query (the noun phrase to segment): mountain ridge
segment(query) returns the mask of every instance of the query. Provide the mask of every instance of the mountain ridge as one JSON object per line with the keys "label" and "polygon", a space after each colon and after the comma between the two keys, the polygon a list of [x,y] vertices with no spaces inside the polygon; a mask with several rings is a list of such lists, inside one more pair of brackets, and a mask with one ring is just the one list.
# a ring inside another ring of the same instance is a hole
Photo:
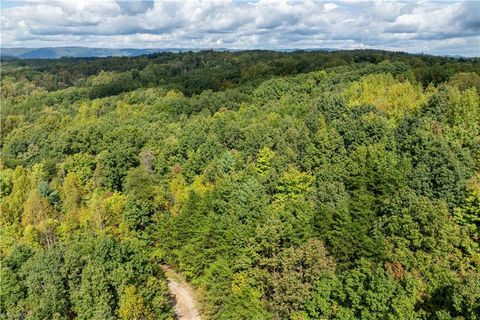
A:
{"label": "mountain ridge", "polygon": [[[36,48],[24,47],[12,47],[0,48],[0,58],[7,58],[32,59],[58,59],[64,57],[82,58],[93,57],[119,57],[124,56],[131,57],[152,54],[162,52],[170,52],[174,53],[189,52],[196,52],[205,50],[222,51],[229,51],[234,52],[247,50],[245,49],[213,48],[108,48],[94,47],[72,46],[67,46],[63,47],[40,47]],[[276,49],[270,51],[287,52],[291,52],[300,50],[305,51],[325,51],[330,52],[340,50],[333,48],[308,48],[304,49],[296,48],[286,48],[282,49]],[[265,49],[257,49],[260,50],[267,50]]]}

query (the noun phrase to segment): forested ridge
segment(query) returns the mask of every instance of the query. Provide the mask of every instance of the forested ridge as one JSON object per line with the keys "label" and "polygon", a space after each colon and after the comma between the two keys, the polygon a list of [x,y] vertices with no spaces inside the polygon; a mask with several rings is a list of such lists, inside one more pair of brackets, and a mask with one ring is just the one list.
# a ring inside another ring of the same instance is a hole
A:
{"label": "forested ridge", "polygon": [[137,57],[41,60],[3,60],[1,68],[1,169],[0,174],[1,238],[0,319],[171,319],[174,312],[161,264],[167,264],[187,277],[202,299],[202,315],[207,319],[480,319],[480,307],[480,75],[480,59],[447,58],[368,50],[282,53],[266,51],[161,53]]}

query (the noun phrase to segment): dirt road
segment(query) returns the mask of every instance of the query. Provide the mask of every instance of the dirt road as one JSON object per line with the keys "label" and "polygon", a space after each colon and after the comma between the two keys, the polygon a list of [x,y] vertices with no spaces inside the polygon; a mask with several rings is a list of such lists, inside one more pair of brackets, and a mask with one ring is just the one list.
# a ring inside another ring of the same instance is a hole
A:
{"label": "dirt road", "polygon": [[175,309],[176,319],[181,320],[201,320],[200,315],[196,306],[196,302],[193,291],[186,281],[184,280],[182,276],[178,274],[169,267],[162,264],[162,268],[164,271],[168,281],[168,286],[171,293],[175,300]]}

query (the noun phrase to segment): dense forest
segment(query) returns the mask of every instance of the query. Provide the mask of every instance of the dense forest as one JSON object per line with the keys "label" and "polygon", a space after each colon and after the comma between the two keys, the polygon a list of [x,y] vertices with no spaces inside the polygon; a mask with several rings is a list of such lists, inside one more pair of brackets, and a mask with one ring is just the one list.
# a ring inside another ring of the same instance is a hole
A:
{"label": "dense forest", "polygon": [[204,319],[480,319],[480,59],[447,58],[380,51],[282,52],[269,51],[160,53],[146,56],[85,59],[67,58],[52,60],[3,60],[1,68],[1,159],[0,166],[1,244],[0,319],[173,319],[172,302],[160,264],[167,264],[184,275],[200,295]]}

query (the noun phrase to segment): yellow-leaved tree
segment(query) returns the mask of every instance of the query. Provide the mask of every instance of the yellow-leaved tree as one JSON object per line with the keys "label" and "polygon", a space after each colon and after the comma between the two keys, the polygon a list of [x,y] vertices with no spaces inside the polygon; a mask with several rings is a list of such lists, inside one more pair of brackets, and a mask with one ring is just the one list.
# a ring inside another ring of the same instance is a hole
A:
{"label": "yellow-leaved tree", "polygon": [[54,218],[55,214],[55,211],[46,198],[41,196],[37,190],[32,190],[29,195],[25,203],[24,210],[22,218],[22,223],[24,226],[31,225],[36,225],[45,220],[49,218]]}
{"label": "yellow-leaved tree", "polygon": [[0,220],[3,225],[8,224],[14,224],[20,222],[23,210],[23,206],[28,196],[31,184],[30,183],[30,179],[27,171],[22,167],[18,166],[14,171],[12,177],[12,189],[9,195],[2,199],[1,206],[1,211]]}
{"label": "yellow-leaved tree", "polygon": [[134,286],[131,285],[126,287],[120,299],[120,306],[119,310],[120,318],[126,320],[151,320],[155,319],[153,314],[146,305],[143,297],[139,294]]}
{"label": "yellow-leaved tree", "polygon": [[368,75],[350,84],[346,89],[344,94],[349,106],[353,107],[365,105],[372,105],[395,118],[403,117],[411,111],[417,109],[428,100],[428,94],[424,93],[420,84],[411,84],[408,80],[401,82],[393,78],[392,74],[374,74]]}
{"label": "yellow-leaved tree", "polygon": [[61,196],[64,209],[67,213],[77,210],[80,206],[83,194],[83,189],[80,180],[75,172],[69,172],[65,178],[62,188]]}

